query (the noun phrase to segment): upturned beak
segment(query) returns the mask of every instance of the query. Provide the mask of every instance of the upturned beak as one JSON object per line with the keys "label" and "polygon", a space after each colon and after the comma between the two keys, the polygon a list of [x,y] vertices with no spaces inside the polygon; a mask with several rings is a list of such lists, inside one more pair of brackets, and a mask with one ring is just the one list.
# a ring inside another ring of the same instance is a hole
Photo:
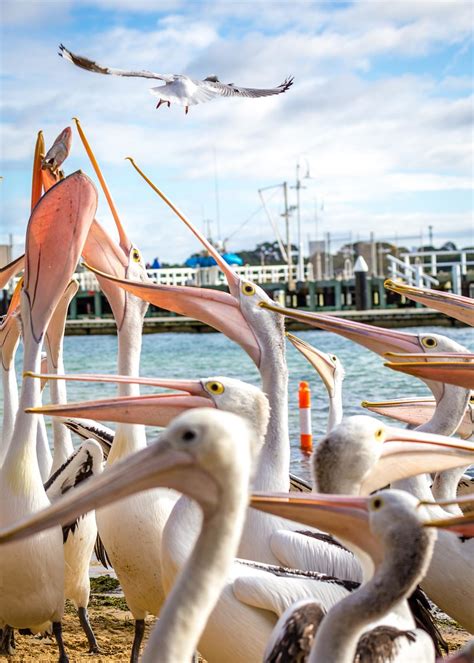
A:
{"label": "upturned beak", "polygon": [[454,385],[468,389],[474,389],[474,361],[447,360],[440,362],[436,361],[422,362],[411,361],[404,363],[386,362],[385,366],[397,371],[405,373],[426,381],[431,381]]}
{"label": "upturned beak", "polygon": [[30,208],[31,212],[43,194],[43,184],[42,169],[41,167],[45,152],[44,136],[42,131],[39,131],[36,140],[33,160],[31,198],[31,204]]}
{"label": "upturned beak", "polygon": [[32,336],[39,342],[76,267],[84,243],[97,207],[97,193],[90,179],[79,170],[60,182],[43,195],[35,207],[30,218],[26,235],[26,259],[24,281],[24,295],[28,301],[31,318],[30,323]]}
{"label": "upturned beak", "polygon": [[266,302],[260,302],[262,307],[290,318],[324,330],[336,333],[357,343],[382,356],[389,351],[398,352],[418,352],[422,349],[416,335],[404,332],[382,328],[358,322],[343,319],[332,315],[309,312],[286,308],[270,304]]}
{"label": "upturned beak", "polygon": [[355,546],[370,556],[376,565],[382,560],[383,552],[380,544],[369,528],[368,511],[368,502],[366,498],[316,493],[254,493],[251,498],[250,504],[252,508],[280,517],[295,521],[327,532],[339,539],[349,541]]}
{"label": "upturned beak", "polygon": [[216,485],[208,474],[194,465],[193,458],[189,453],[172,449],[166,439],[162,439],[151,446],[127,457],[126,459],[106,468],[102,474],[91,478],[82,485],[56,501],[49,507],[37,513],[15,526],[0,531],[0,543],[23,539],[52,526],[69,523],[85,513],[137,493],[160,486],[174,489],[187,494],[191,497],[199,496],[200,504],[206,499],[217,501],[218,497]]}
{"label": "upturned beak", "polygon": [[4,266],[0,268],[0,289],[4,289],[9,280],[17,274],[24,269],[25,255],[23,254],[11,262]]}
{"label": "upturned beak", "polygon": [[66,127],[56,138],[52,146],[41,161],[41,166],[43,186],[44,186],[45,192],[65,176],[60,168],[63,163],[67,158],[70,152],[72,143],[72,132],[70,127]]}
{"label": "upturned beak", "polygon": [[2,365],[5,371],[9,370],[13,367],[15,353],[17,348],[20,336],[21,330],[19,319],[14,315],[19,306],[21,289],[23,284],[23,277],[17,283],[6,314],[0,326],[0,352]]}
{"label": "upturned beak", "polygon": [[[424,424],[431,419],[436,408],[436,402],[434,398],[427,397],[423,398],[410,398],[376,402],[362,401],[361,406],[374,413],[417,427]],[[474,432],[474,423],[471,408],[468,406],[456,433],[464,439],[468,439]]]}
{"label": "upturned beak", "polygon": [[286,335],[295,348],[301,353],[314,368],[321,378],[330,396],[334,396],[335,390],[335,366],[329,355],[310,345],[310,344],[287,332]]}
{"label": "upturned beak", "polygon": [[458,439],[417,431],[392,427],[385,427],[386,436],[381,448],[381,453],[377,463],[368,471],[361,484],[361,494],[368,494],[398,480],[424,473],[441,471],[470,464],[474,461],[474,445]]}
{"label": "upturned beak", "polygon": [[401,295],[430,307],[434,308],[451,317],[461,321],[471,326],[474,326],[474,301],[470,298],[450,293],[406,285],[389,279],[384,282],[384,287]]}
{"label": "upturned beak", "polygon": [[75,279],[72,279],[67,286],[61,298],[58,303],[48,326],[45,337],[45,341],[50,359],[54,368],[57,369],[59,357],[61,351],[68,309],[70,303],[78,291],[79,285]]}

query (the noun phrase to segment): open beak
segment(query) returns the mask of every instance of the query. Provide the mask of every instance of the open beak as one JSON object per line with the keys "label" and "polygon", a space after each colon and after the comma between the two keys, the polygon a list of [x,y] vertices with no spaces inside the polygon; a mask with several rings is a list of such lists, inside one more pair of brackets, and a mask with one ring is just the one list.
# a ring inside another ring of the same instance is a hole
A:
{"label": "open beak", "polygon": [[261,353],[256,337],[241,312],[237,300],[230,294],[217,290],[183,286],[165,286],[118,278],[95,269],[87,263],[85,266],[104,280],[108,280],[112,283],[142,299],[158,307],[199,320],[223,333],[241,346],[258,366],[260,365]]}
{"label": "open beak", "polygon": [[61,298],[58,303],[48,326],[45,337],[45,341],[50,359],[54,368],[57,369],[59,357],[61,352],[68,308],[70,303],[78,291],[79,285],[75,279],[72,279],[67,286]]}
{"label": "open beak", "polygon": [[459,359],[450,361],[411,362],[399,363],[391,362],[385,363],[385,366],[397,371],[405,373],[426,381],[432,381],[455,385],[467,389],[474,389],[474,361],[459,361]]}
{"label": "open beak", "polygon": [[330,396],[334,396],[335,390],[335,365],[330,356],[299,338],[287,332],[286,335],[295,348],[301,353],[314,368],[321,378]]}
{"label": "open beak", "polygon": [[474,460],[474,445],[462,440],[418,431],[393,427],[386,427],[386,437],[382,445],[379,459],[366,475],[361,484],[361,494],[368,494],[398,480],[424,473],[435,472],[471,464]]}
{"label": "open beak", "polygon": [[[436,402],[434,398],[427,397],[423,398],[410,398],[376,402],[362,401],[361,406],[374,413],[403,422],[416,427],[423,425],[432,418],[436,408]],[[474,433],[474,422],[472,408],[469,404],[456,433],[464,439],[468,439]]]}
{"label": "open beak", "polygon": [[254,493],[251,498],[250,505],[257,510],[323,530],[342,540],[350,541],[353,545],[370,555],[374,563],[379,563],[384,555],[380,544],[370,530],[368,516],[368,502],[366,498],[316,493]]}
{"label": "open beak", "polygon": [[77,171],[61,181],[41,198],[35,207],[30,218],[26,235],[26,259],[24,281],[24,294],[29,303],[31,332],[36,341],[39,342],[76,267],[84,243],[97,207],[97,193],[90,179],[82,171]]}
{"label": "open beak", "polygon": [[5,288],[10,279],[24,269],[25,259],[25,255],[23,254],[11,262],[4,266],[0,268],[0,290]]}
{"label": "open beak", "polygon": [[396,330],[386,329],[358,322],[348,320],[331,315],[290,309],[270,304],[266,302],[260,302],[260,306],[290,318],[324,330],[336,333],[357,343],[382,356],[389,351],[398,352],[418,352],[422,349],[416,335]]}
{"label": "open beak", "polygon": [[385,288],[392,291],[437,310],[451,317],[461,321],[471,326],[474,326],[474,300],[470,298],[459,295],[407,285],[389,279],[384,282]]}
{"label": "open beak", "polygon": [[201,503],[209,493],[217,502],[217,488],[209,475],[195,466],[192,456],[188,453],[170,448],[169,442],[164,438],[151,446],[134,454],[106,469],[98,476],[91,477],[82,485],[69,492],[45,509],[36,513],[18,525],[0,531],[0,543],[18,540],[59,524],[65,525],[88,511],[102,507],[133,494],[161,486],[184,492],[190,496],[198,496]]}
{"label": "open beak", "polygon": [[[208,397],[194,395],[187,393],[180,394],[155,394],[147,395],[114,397],[84,402],[42,406],[28,409],[29,413],[40,413],[52,416],[67,417],[122,423],[140,424],[151,426],[166,426],[177,416],[190,408],[207,407],[215,407],[214,402]],[[58,376],[61,380],[65,376]]]}

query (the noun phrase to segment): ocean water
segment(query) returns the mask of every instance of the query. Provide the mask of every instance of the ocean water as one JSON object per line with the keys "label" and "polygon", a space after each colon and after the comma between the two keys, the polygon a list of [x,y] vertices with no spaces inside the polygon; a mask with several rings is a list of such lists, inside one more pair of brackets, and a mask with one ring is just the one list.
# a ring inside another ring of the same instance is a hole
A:
{"label": "ocean water", "polygon": [[[179,378],[206,378],[212,376],[225,375],[259,385],[260,381],[258,371],[243,350],[220,333],[203,334],[167,333],[144,335],[141,363],[141,376]],[[366,413],[359,405],[362,400],[377,401],[419,395],[430,395],[429,389],[420,381],[384,367],[382,358],[350,341],[328,332],[312,330],[297,332],[299,337],[328,353],[337,354],[345,369],[345,378],[343,390],[344,416]],[[309,381],[312,393],[312,426],[315,441],[325,433],[328,411],[328,400],[324,386],[314,370],[297,350],[288,341],[287,356],[289,371],[289,421],[291,445],[291,471],[304,478],[310,478],[309,457],[299,450],[298,383],[302,380]],[[67,336],[63,342],[66,372],[116,373],[117,341],[116,336]],[[69,402],[111,396],[117,392],[114,385],[69,382],[67,386]],[[474,352],[474,334],[471,328],[418,327],[402,330],[413,333],[434,333],[445,334]],[[20,380],[22,355],[20,347],[16,362]],[[44,402],[50,398],[45,389]],[[144,394],[154,389],[143,389]],[[4,402],[0,400],[0,412]],[[150,429],[150,437],[156,432]]]}

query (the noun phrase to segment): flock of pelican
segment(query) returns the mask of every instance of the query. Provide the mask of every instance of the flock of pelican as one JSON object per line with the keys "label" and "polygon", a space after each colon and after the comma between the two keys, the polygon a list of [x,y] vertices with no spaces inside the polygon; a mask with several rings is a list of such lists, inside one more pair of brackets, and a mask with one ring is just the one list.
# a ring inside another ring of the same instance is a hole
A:
{"label": "flock of pelican", "polygon": [[[41,131],[35,148],[31,209],[23,256],[0,269],[0,288],[23,270],[0,328],[4,409],[0,454],[0,619],[2,653],[14,654],[16,631],[53,631],[61,663],[69,661],[61,628],[65,597],[74,603],[91,654],[101,652],[88,617],[90,559],[94,550],[103,563],[115,570],[136,625],[129,660],[139,661],[147,614],[159,616],[140,659],[145,662],[178,663],[191,661],[197,649],[209,663],[233,663],[434,661],[443,641],[431,617],[428,598],[468,631],[474,631],[474,502],[470,478],[463,473],[474,462],[473,426],[474,355],[445,335],[398,332],[322,314],[278,307],[258,285],[240,278],[202,235],[132,161],[132,165],[197,238],[224,272],[229,292],[202,288],[157,285],[149,280],[140,251],[129,239],[80,123],[76,126],[109,204],[119,234],[117,243],[95,218],[99,192],[81,170],[65,177],[61,168],[70,151],[72,131],[66,127],[46,154]],[[219,374],[186,380],[139,377],[143,320],[149,304],[198,319],[225,334],[248,354],[261,374],[261,388]],[[342,362],[284,331],[285,316],[339,334],[386,358],[388,367],[420,377],[434,397],[362,404],[369,410],[410,425],[406,428],[390,426],[368,415],[343,418]],[[68,306],[78,287],[72,277],[80,257],[94,274],[112,309],[118,332],[118,375],[67,375],[64,370],[63,339]],[[286,337],[313,366],[327,389],[329,404],[327,432],[312,456],[313,482],[310,486],[290,473]],[[473,326],[474,303],[467,298],[387,282],[388,287]],[[68,380],[117,383],[117,397],[68,404],[66,384]],[[19,395],[13,363],[21,337],[23,345],[23,378]],[[147,440],[146,426],[167,427],[152,444]],[[43,416],[53,416],[51,455]],[[163,388],[167,391],[140,396],[140,385]],[[473,644],[453,659],[472,662]],[[51,404],[42,405],[42,391],[48,382]],[[84,440],[74,448],[71,430]],[[117,423],[113,431],[101,422]]]}

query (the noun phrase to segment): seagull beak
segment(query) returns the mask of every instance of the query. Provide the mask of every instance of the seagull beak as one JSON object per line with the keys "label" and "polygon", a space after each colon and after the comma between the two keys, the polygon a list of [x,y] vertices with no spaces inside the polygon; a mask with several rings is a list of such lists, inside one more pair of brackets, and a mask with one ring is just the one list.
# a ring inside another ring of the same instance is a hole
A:
{"label": "seagull beak", "polygon": [[4,289],[10,279],[24,269],[25,255],[20,256],[8,264],[0,268],[0,289]]}
{"label": "seagull beak", "polygon": [[86,264],[87,268],[103,279],[115,284],[145,301],[164,309],[199,320],[222,332],[229,338],[239,344],[259,367],[261,358],[261,351],[255,335],[242,314],[237,301],[231,294],[217,290],[183,286],[165,286],[118,278],[100,271]]}
{"label": "seagull beak", "polygon": [[[26,409],[27,412],[63,417],[70,417],[111,422],[137,424],[165,427],[177,416],[190,408],[215,407],[214,402],[208,397],[182,393],[184,394],[158,394],[116,397],[83,402],[53,405],[48,405]],[[59,376],[62,380],[66,376]]]}
{"label": "seagull beak", "polygon": [[335,393],[335,365],[330,356],[295,336],[287,332],[286,336],[294,346],[307,360],[314,368],[321,378],[324,383],[329,395],[332,397]]}
{"label": "seagull beak", "polygon": [[227,262],[226,262],[215,248],[204,236],[185,216],[145,174],[136,164],[132,157],[126,157],[135,169],[141,176],[158,195],[173,211],[197,238],[203,246],[215,260],[217,264],[223,272],[226,278],[230,292],[237,299],[240,292],[240,280],[238,276]]}
{"label": "seagull beak", "polygon": [[384,287],[401,295],[430,307],[434,308],[451,317],[461,321],[471,326],[474,326],[474,301],[470,298],[450,293],[443,292],[435,290],[409,286],[389,279],[384,282]]}
{"label": "seagull beak", "polygon": [[290,318],[324,330],[336,333],[357,343],[382,356],[389,351],[414,352],[420,352],[421,348],[417,336],[409,333],[386,329],[329,315],[290,309],[270,304],[266,302],[261,302],[260,306]]}
{"label": "seagull beak", "polygon": [[378,462],[368,471],[361,484],[361,494],[368,494],[398,480],[423,473],[440,471],[471,464],[474,460],[474,445],[458,439],[411,430],[392,427],[386,427],[385,432],[386,436],[381,448],[381,452]]}
{"label": "seagull beak", "polygon": [[320,529],[331,534],[340,539],[349,541],[355,546],[369,555],[375,563],[379,563],[384,555],[380,544],[370,530],[368,516],[368,503],[366,498],[315,493],[256,493],[252,495],[250,505],[255,509]]}
{"label": "seagull beak", "polygon": [[384,365],[396,371],[405,373],[426,381],[431,381],[454,385],[468,389],[474,389],[474,361],[457,361],[453,360],[439,362],[435,361],[425,362],[417,362],[395,363],[389,362]]}
{"label": "seagull beak", "polygon": [[67,314],[69,305],[77,292],[79,285],[77,281],[72,279],[69,283],[64,292],[49,323],[45,337],[45,341],[50,359],[54,368],[57,369],[60,354],[62,350],[62,344],[64,333]]}
{"label": "seagull beak", "polygon": [[43,530],[60,524],[65,525],[87,512],[140,492],[162,486],[183,492],[193,498],[198,496],[201,504],[207,500],[215,504],[219,498],[216,485],[209,474],[194,465],[194,459],[188,452],[172,449],[164,436],[156,443],[106,468],[102,474],[90,478],[82,485],[69,492],[47,508],[35,514],[17,525],[0,531],[0,543],[23,539]]}
{"label": "seagull beak", "polygon": [[[31,320],[29,320],[30,331],[38,344],[76,267],[84,243],[97,207],[97,193],[90,179],[79,170],[60,182],[43,196],[35,207],[30,218],[26,235],[26,258],[23,293],[28,305]],[[24,324],[28,324],[28,320],[23,320]]]}

